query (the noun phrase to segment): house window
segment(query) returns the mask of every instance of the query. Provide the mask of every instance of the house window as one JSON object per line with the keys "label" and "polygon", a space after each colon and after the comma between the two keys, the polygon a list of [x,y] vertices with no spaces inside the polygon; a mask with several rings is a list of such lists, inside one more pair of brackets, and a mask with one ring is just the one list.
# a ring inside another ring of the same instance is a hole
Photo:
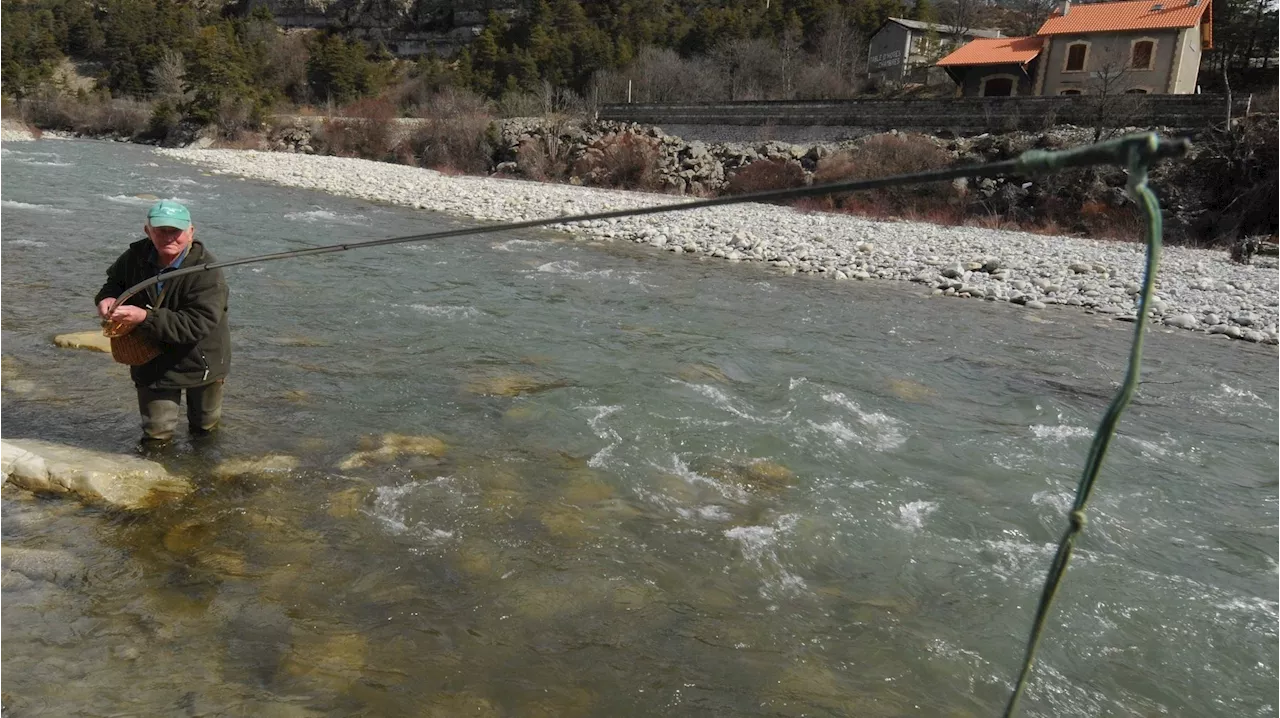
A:
{"label": "house window", "polygon": [[1068,90],[1063,90],[1058,94],[1065,96],[1078,96],[1083,94],[1081,90],[1077,89],[1066,89]]}
{"label": "house window", "polygon": [[1066,60],[1064,65],[1063,72],[1084,72],[1089,47],[1089,43],[1079,42],[1068,45]]}
{"label": "house window", "polygon": [[1155,40],[1136,40],[1132,43],[1130,68],[1136,70],[1150,70],[1154,68],[1155,50]]}
{"label": "house window", "polygon": [[1012,77],[1006,76],[994,76],[983,79],[979,94],[984,97],[1005,97],[1014,95],[1014,81]]}
{"label": "house window", "polygon": [[1142,95],[1149,94],[1149,90],[1142,88],[1135,88],[1126,90],[1124,94],[1138,94]]}

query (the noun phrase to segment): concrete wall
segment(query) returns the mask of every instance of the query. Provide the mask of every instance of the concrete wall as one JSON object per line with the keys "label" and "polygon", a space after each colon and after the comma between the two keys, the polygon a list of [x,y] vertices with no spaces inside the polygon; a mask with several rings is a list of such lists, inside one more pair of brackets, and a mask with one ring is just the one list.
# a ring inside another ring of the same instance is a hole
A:
{"label": "concrete wall", "polygon": [[868,76],[892,82],[901,82],[905,75],[909,52],[910,31],[903,26],[890,22],[883,27],[870,39],[868,53]]}
{"label": "concrete wall", "polygon": [[1029,96],[1033,94],[1037,69],[1036,61],[1032,61],[1025,69],[1017,64],[1003,65],[977,66],[963,68],[954,68],[959,73],[963,73],[959,89],[963,97],[981,97],[982,83],[984,78],[1001,75],[1011,76],[1016,79],[1014,94],[1020,97]]}
{"label": "concrete wall", "polygon": [[[598,114],[600,119],[664,126],[716,125],[753,127],[830,127],[830,134],[848,133],[852,128],[880,130],[903,129],[965,131],[1003,131],[1011,129],[1042,130],[1054,124],[1090,125],[1093,116],[1086,98],[1021,96],[1005,98],[966,98],[923,100],[862,100],[778,102],[746,102],[703,104],[601,104]],[[1152,127],[1195,128],[1226,119],[1226,98],[1219,95],[1153,95],[1144,101],[1143,117],[1135,118],[1135,124]],[[1236,113],[1243,112],[1248,97],[1236,97]]]}
{"label": "concrete wall", "polygon": [[[1040,94],[1048,96],[1060,95],[1064,90],[1076,90],[1086,94],[1098,94],[1100,80],[1094,75],[1100,70],[1106,70],[1114,77],[1120,68],[1129,68],[1132,43],[1143,38],[1156,41],[1155,58],[1152,70],[1124,69],[1115,85],[1108,89],[1108,95],[1131,89],[1144,89],[1153,95],[1168,92],[1176,49],[1180,47],[1178,29],[1129,33],[1105,33],[1070,36],[1053,36],[1046,39],[1046,46],[1041,55],[1044,67]],[[1089,44],[1083,72],[1069,72],[1064,70],[1069,47],[1079,41]]]}
{"label": "concrete wall", "polygon": [[1195,92],[1202,55],[1201,31],[1198,27],[1183,30],[1179,39],[1181,51],[1167,92],[1179,94],[1189,94]]}
{"label": "concrete wall", "polygon": [[[928,84],[945,83],[948,76],[938,68],[932,66],[933,62],[955,49],[958,45],[953,36],[942,34],[937,37],[941,47],[929,48],[924,47],[930,34],[889,22],[870,39],[868,53],[868,76],[891,82],[920,82]],[[959,44],[972,40],[973,36],[965,36]]]}

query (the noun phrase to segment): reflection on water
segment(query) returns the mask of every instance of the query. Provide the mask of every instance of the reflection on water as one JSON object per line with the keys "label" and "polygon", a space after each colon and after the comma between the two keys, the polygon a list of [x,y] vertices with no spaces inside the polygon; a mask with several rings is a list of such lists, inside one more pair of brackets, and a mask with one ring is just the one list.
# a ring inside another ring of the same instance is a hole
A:
{"label": "reflection on water", "polygon": [[[145,516],[125,517],[3,490],[5,707],[17,714],[559,716],[636,715],[993,715],[1006,699],[1038,592],[1094,427],[1122,370],[1130,325],[1059,311],[1031,320],[1017,307],[921,297],[904,288],[866,283],[846,286],[630,248],[590,247],[535,233],[357,252],[231,270],[234,363],[223,434],[205,446],[181,441],[158,459],[200,486],[188,500]],[[1113,445],[1024,706],[1028,715],[1273,715],[1276,660],[1276,362],[1274,349],[1159,332],[1152,334],[1143,388]],[[54,349],[52,335],[93,328],[91,297],[108,263],[137,232],[142,195],[188,198],[201,234],[220,258],[449,228],[452,219],[212,176],[158,159],[140,147],[71,141],[4,148],[4,434],[130,452],[138,434],[126,370],[100,354]]]}

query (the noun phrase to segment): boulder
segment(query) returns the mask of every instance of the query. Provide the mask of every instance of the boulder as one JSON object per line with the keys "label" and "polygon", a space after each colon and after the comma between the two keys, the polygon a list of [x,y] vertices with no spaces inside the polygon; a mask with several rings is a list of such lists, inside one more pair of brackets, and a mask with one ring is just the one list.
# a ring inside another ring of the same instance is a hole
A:
{"label": "boulder", "polygon": [[194,487],[184,478],[171,475],[158,463],[132,456],[102,452],[29,439],[7,439],[0,442],[0,469],[5,480],[30,491],[48,494],[72,494],[88,504],[128,511],[145,510],[185,496]]}
{"label": "boulder", "polygon": [[83,349],[108,353],[111,353],[110,340],[100,331],[85,331],[58,335],[54,337],[53,341],[55,345],[62,348]]}

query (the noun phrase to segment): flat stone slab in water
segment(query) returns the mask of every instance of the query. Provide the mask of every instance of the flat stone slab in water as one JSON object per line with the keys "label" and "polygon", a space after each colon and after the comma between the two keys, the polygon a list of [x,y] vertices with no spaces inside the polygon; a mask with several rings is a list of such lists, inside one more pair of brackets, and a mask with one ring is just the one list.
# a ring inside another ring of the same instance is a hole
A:
{"label": "flat stone slab in water", "polygon": [[54,337],[54,344],[60,348],[83,349],[111,353],[110,339],[103,335],[101,331],[85,331],[58,335]]}
{"label": "flat stone slab in water", "polygon": [[130,511],[151,508],[186,495],[194,487],[184,478],[171,475],[158,463],[132,456],[102,452],[29,439],[0,440],[0,466],[4,479],[22,488],[38,493],[73,494],[87,503]]}

